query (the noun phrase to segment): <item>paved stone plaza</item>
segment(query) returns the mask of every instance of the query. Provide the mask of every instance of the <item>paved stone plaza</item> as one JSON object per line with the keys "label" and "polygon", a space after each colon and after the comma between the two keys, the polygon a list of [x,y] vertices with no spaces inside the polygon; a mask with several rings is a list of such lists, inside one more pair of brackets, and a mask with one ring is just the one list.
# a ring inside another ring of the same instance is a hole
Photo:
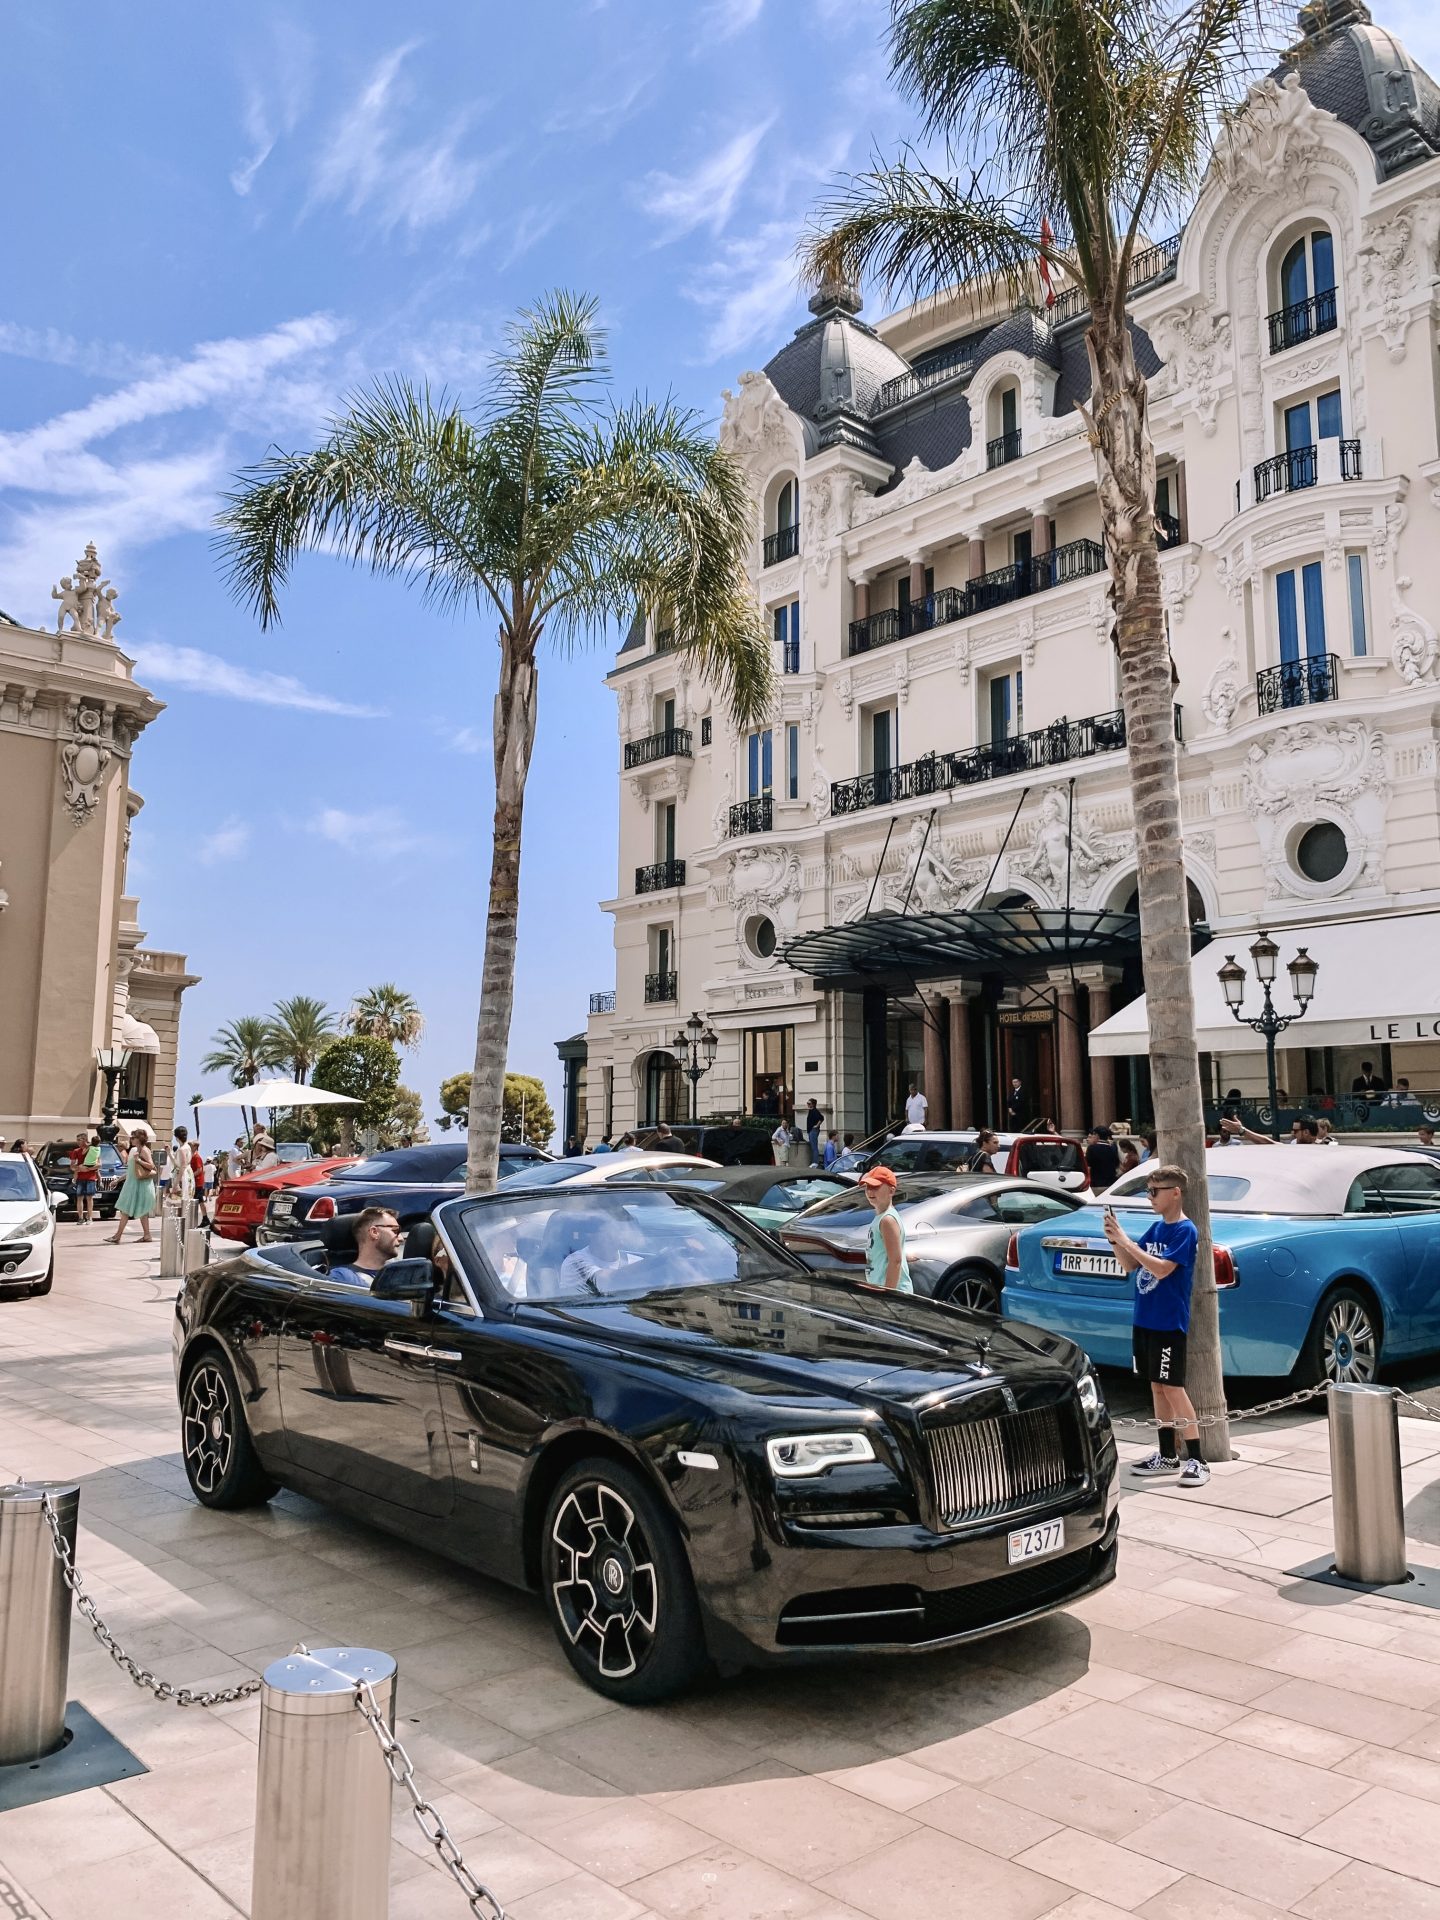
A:
{"label": "paved stone plaza", "polygon": [[[169,1347],[174,1284],[157,1279],[158,1247],[102,1248],[101,1229],[64,1228],[54,1294],[0,1308],[0,1474],[76,1478],[82,1485],[80,1564],[104,1614],[133,1653],[178,1684],[246,1679],[297,1642],[370,1644],[399,1656],[400,1733],[469,1861],[519,1920],[841,1920],[1100,1919],[1132,1912],[1156,1920],[1256,1920],[1272,1915],[1435,1920],[1440,1899],[1440,1612],[1296,1581],[1285,1571],[1316,1560],[1331,1542],[1324,1419],[1294,1414],[1238,1429],[1241,1457],[1198,1493],[1153,1488],[1126,1499],[1119,1583],[1062,1616],[949,1656],[752,1676],[660,1710],[617,1710],[572,1679],[537,1601],[487,1583],[287,1494],[256,1513],[210,1514],[190,1499],[178,1457]],[[258,1705],[182,1710],[145,1699],[77,1626],[70,1691],[150,1768],[142,1777],[0,1816],[0,1910],[18,1920],[218,1920],[248,1911]],[[1440,1421],[1402,1424],[1412,1564],[1440,1565]],[[393,1920],[459,1918],[465,1905],[396,1810]]]}

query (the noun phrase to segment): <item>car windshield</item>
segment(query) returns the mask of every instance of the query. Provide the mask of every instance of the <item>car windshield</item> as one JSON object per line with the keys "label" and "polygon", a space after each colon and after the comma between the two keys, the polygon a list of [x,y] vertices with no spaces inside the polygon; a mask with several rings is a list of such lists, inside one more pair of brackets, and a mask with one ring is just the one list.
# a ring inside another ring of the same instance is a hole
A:
{"label": "car windshield", "polygon": [[[1240,1176],[1210,1173],[1206,1178],[1209,1201],[1212,1207],[1236,1207],[1244,1200],[1251,1190],[1251,1181]],[[1143,1166],[1132,1171],[1106,1190],[1104,1197],[1106,1204],[1119,1202],[1129,1206],[1141,1206],[1150,1209],[1149,1196],[1146,1189],[1147,1171]]]}
{"label": "car windshield", "polygon": [[928,1172],[967,1166],[976,1151],[976,1138],[965,1140],[948,1140],[905,1139],[890,1142],[876,1157],[877,1163],[889,1167],[898,1173],[911,1171]]}
{"label": "car windshield", "polygon": [[403,1150],[392,1154],[371,1155],[346,1168],[336,1170],[333,1177],[336,1181],[378,1184],[403,1184],[426,1185],[463,1182],[466,1162],[464,1151],[447,1155],[431,1153],[418,1154]]}
{"label": "car windshield", "polygon": [[564,1184],[589,1170],[588,1163],[572,1161],[527,1162],[498,1181],[500,1187],[516,1187],[535,1188]]}
{"label": "car windshield", "polygon": [[35,1169],[28,1160],[17,1160],[0,1161],[0,1202],[23,1202],[43,1198],[43,1191]]}
{"label": "car windshield", "polygon": [[693,1286],[773,1277],[777,1268],[789,1269],[786,1259],[739,1227],[725,1226],[678,1193],[617,1187],[596,1188],[579,1195],[516,1194],[503,1202],[490,1201],[466,1208],[458,1223],[496,1280],[513,1299],[579,1303],[616,1295],[632,1296]]}
{"label": "car windshield", "polygon": [[276,1147],[277,1158],[283,1163],[303,1162],[311,1157],[311,1151],[307,1142],[283,1142]]}

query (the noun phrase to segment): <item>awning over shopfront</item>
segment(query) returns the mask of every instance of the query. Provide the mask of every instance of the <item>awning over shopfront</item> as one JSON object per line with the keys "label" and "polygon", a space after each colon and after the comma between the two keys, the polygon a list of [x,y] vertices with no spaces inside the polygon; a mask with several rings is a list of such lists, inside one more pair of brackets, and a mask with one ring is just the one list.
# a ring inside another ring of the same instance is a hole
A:
{"label": "awning over shopfront", "polygon": [[[1278,1012],[1295,1011],[1285,965],[1303,945],[1319,967],[1313,1002],[1306,1016],[1288,1031],[1281,1045],[1315,1047],[1380,1045],[1440,1039],[1440,911],[1270,929],[1281,949],[1278,978],[1273,991]],[[1258,1016],[1263,1000],[1247,950],[1256,934],[1247,931],[1219,936],[1192,958],[1198,1048],[1214,1053],[1262,1052],[1264,1037],[1236,1020],[1227,1008],[1217,972],[1231,952],[1250,975],[1241,1014]],[[1138,997],[1088,1034],[1090,1055],[1129,1055],[1146,1053],[1149,1035],[1145,996]]]}
{"label": "awning over shopfront", "polygon": [[158,1054],[161,1050],[159,1038],[154,1029],[127,1011],[121,1015],[120,1030],[120,1044],[132,1053]]}
{"label": "awning over shopfront", "polygon": [[1120,959],[1138,950],[1139,918],[1127,913],[999,908],[924,914],[873,913],[856,920],[798,936],[787,943],[780,956],[791,967],[828,987],[897,984],[961,973]]}

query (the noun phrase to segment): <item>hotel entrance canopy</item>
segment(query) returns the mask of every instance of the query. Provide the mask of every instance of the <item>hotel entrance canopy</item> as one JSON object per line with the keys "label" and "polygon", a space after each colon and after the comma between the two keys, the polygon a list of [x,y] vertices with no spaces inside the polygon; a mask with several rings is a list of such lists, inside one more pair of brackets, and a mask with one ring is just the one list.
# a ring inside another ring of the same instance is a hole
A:
{"label": "hotel entrance canopy", "polygon": [[786,943],[780,954],[785,963],[827,988],[905,987],[914,981],[963,974],[1127,959],[1138,951],[1139,920],[1133,913],[996,908],[926,914],[872,913],[857,920],[797,936]]}
{"label": "hotel entrance canopy", "polygon": [[[1357,1047],[1440,1039],[1440,911],[1268,929],[1281,948],[1277,979],[1272,991],[1278,1011],[1293,1014],[1295,1006],[1285,968],[1298,947],[1304,946],[1320,967],[1310,1011],[1290,1029],[1282,1044],[1289,1047]],[[1227,1008],[1217,971],[1231,952],[1249,975],[1241,1015],[1259,1015],[1263,999],[1248,952],[1256,931],[1243,930],[1218,937],[1191,959],[1198,1048],[1220,1054],[1264,1051],[1264,1037],[1236,1021]],[[1088,1034],[1090,1055],[1133,1055],[1147,1052],[1149,1036],[1145,997],[1141,995]]]}

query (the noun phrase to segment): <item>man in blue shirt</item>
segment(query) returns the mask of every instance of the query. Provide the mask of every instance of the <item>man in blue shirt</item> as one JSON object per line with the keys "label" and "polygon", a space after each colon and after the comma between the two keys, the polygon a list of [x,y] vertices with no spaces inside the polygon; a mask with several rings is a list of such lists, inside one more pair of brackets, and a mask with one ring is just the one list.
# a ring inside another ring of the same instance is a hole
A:
{"label": "man in blue shirt", "polygon": [[353,1261],[329,1268],[329,1278],[349,1285],[369,1289],[381,1268],[399,1255],[401,1240],[399,1221],[394,1212],[378,1205],[362,1209],[355,1221],[356,1256]]}
{"label": "man in blue shirt", "polygon": [[[1181,1486],[1194,1487],[1207,1483],[1210,1473],[1202,1458],[1195,1410],[1185,1388],[1187,1339],[1198,1230],[1183,1212],[1186,1178],[1182,1169],[1173,1165],[1156,1165],[1147,1177],[1147,1190],[1158,1217],[1136,1242],[1125,1233],[1112,1209],[1105,1210],[1105,1234],[1122,1268],[1136,1278],[1132,1340],[1135,1372],[1151,1383],[1155,1416],[1160,1425],[1158,1449],[1132,1469],[1142,1477],[1177,1477]],[[1185,1442],[1186,1458],[1182,1466],[1177,1454],[1177,1433]]]}

